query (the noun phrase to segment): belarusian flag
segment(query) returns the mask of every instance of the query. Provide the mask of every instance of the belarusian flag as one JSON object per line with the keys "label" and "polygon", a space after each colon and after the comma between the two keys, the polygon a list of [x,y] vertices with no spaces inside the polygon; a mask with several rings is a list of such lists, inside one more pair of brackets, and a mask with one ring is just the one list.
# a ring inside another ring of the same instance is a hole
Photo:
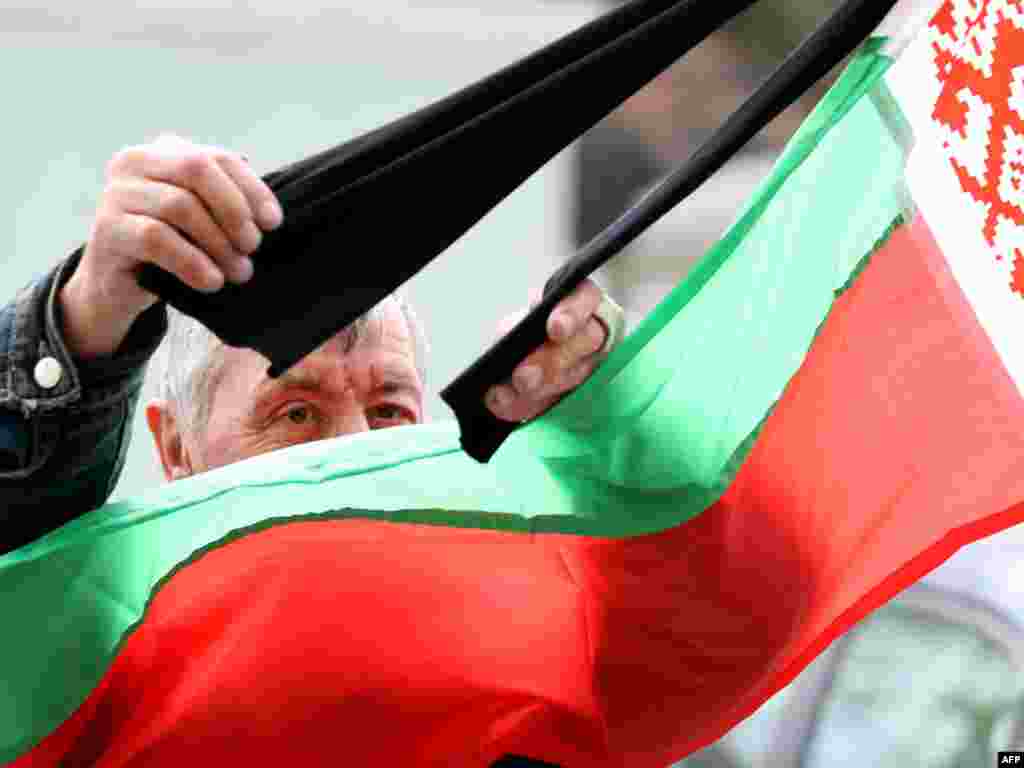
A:
{"label": "belarusian flag", "polygon": [[0,560],[3,662],[0,666],[0,759],[19,766],[382,765],[483,767],[511,754],[564,766],[662,767],[715,739],[781,688],[845,629],[967,543],[1024,520],[1024,191],[1024,14],[1011,0],[948,0],[892,67],[901,36],[869,40],[796,137],[728,234],[574,395],[509,440],[487,466],[463,455],[453,423],[402,428],[296,447],[168,485],[136,500],[109,505]]}

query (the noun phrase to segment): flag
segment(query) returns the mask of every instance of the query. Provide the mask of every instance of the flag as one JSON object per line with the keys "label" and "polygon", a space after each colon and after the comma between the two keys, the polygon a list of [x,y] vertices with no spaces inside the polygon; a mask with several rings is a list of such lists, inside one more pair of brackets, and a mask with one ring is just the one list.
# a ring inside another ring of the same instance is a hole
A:
{"label": "flag", "polygon": [[1024,520],[1024,402],[1021,397],[1022,142],[1024,15],[1012,0],[946,0],[911,39],[903,7],[861,48],[721,240],[581,387],[549,413],[512,435],[487,465],[466,457],[453,422],[400,428],[290,448],[164,486],[138,498],[109,505],[0,559],[0,605],[6,618],[0,697],[0,759],[18,766],[246,764],[489,766],[510,755],[561,766],[663,767],[717,739],[785,685],[841,633],[966,544]]}

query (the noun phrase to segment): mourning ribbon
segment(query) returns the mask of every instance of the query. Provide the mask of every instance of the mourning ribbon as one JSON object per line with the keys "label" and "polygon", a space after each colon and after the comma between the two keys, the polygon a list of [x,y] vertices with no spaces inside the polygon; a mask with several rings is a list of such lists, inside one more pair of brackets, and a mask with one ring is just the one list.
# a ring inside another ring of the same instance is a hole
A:
{"label": "mourning ribbon", "polygon": [[[178,310],[199,320],[228,345],[255,349],[270,360],[269,376],[279,376],[426,266],[557,153],[754,0],[634,0],[502,70],[442,100],[373,131],[265,176],[285,211],[284,225],[266,235],[254,258],[255,276],[245,285],[228,284],[214,295],[196,291],[153,264],[142,265],[138,283]],[[457,417],[463,449],[478,461],[487,461],[518,424],[495,418],[482,400],[489,387],[507,378],[521,360],[546,340],[546,318],[559,301],[655,221],[701,185],[767,123],[797,99],[875,29],[896,0],[849,0],[784,61],[763,85],[673,174],[586,245],[548,280],[542,300],[519,323],[440,393]]]}

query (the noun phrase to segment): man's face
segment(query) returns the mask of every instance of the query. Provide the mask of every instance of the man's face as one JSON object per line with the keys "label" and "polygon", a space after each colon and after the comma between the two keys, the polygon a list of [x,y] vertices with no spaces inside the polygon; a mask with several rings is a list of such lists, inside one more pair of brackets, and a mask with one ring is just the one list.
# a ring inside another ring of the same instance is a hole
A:
{"label": "man's face", "polygon": [[224,359],[212,388],[208,425],[192,463],[194,471],[211,469],[294,444],[423,421],[423,387],[416,368],[414,340],[399,305],[391,299],[382,305],[379,317],[371,321],[353,346],[344,332],[334,337],[278,379],[267,378],[267,360],[252,350],[226,347],[221,351]]}

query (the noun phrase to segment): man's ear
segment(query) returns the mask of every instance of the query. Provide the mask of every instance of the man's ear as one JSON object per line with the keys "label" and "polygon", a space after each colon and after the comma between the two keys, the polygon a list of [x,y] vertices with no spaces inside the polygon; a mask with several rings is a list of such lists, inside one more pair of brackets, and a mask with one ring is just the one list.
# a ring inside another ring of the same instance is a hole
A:
{"label": "man's ear", "polygon": [[154,400],[145,407],[145,414],[147,423],[154,440],[156,450],[160,458],[166,481],[172,481],[194,474],[191,458],[183,439],[181,426],[168,402],[164,400]]}

